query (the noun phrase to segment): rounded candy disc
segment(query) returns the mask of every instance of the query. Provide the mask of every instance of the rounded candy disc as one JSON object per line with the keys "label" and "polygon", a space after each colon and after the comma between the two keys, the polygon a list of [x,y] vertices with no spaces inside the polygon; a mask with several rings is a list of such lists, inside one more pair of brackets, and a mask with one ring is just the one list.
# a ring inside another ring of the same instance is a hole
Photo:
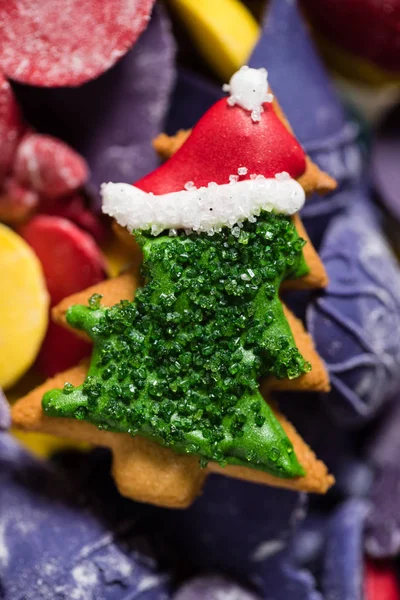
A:
{"label": "rounded candy disc", "polygon": [[24,137],[19,146],[16,153],[14,167],[14,173],[16,178],[21,185],[34,190],[41,195],[48,198],[56,198],[69,194],[84,184],[88,175],[88,168],[84,159],[66,144],[50,136],[32,133]]}
{"label": "rounded candy disc", "polygon": [[35,359],[46,331],[48,320],[48,297],[41,267],[39,261],[32,250],[23,239],[6,226],[0,224],[0,373],[0,385],[6,388],[11,386],[31,365]]}
{"label": "rounded candy disc", "polygon": [[82,360],[86,356],[90,355],[91,347],[90,343],[76,336],[76,334],[55,323],[50,321],[48,330],[35,364],[39,372],[47,377],[51,377],[74,366]]}
{"label": "rounded candy disc", "polygon": [[93,0],[87,1],[73,0],[4,0],[0,4],[0,67],[9,78],[33,85],[52,87],[65,86],[75,86],[98,76],[112,66],[134,43],[146,26],[155,0]]}
{"label": "rounded candy disc", "polygon": [[400,20],[400,0],[348,0],[344,1],[332,0],[302,0],[302,3],[308,12],[312,25],[329,40],[355,55],[368,60],[389,72],[399,73],[400,68],[399,36]]}
{"label": "rounded candy disc", "polygon": [[39,215],[30,220],[28,224],[19,229],[22,236],[34,250],[42,264],[51,301],[52,306],[58,303],[65,297],[82,290],[103,280],[105,276],[105,266],[104,259],[98,247],[91,236],[66,219],[59,217],[43,215]]}
{"label": "rounded candy disc", "polygon": [[395,564],[391,561],[377,561],[367,560],[365,565],[364,584],[365,600],[400,600],[400,587],[396,573],[396,569]]}

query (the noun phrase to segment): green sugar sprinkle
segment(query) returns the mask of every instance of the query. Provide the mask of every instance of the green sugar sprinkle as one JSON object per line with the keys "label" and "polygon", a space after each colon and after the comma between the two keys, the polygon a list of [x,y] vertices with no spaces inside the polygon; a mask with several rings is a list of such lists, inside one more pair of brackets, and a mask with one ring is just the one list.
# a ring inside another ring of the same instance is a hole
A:
{"label": "green sugar sprinkle", "polygon": [[297,378],[311,368],[298,351],[277,294],[283,279],[302,275],[307,272],[302,250],[304,243],[289,218],[264,212],[255,222],[246,221],[241,227],[227,228],[213,235],[178,232],[175,237],[166,233],[154,238],[148,233],[134,232],[144,254],[143,271],[146,283],[137,293],[134,301],[124,300],[109,309],[101,306],[101,295],[92,295],[87,306],[73,305],[66,314],[69,325],[86,332],[94,342],[91,364],[86,381],[79,388],[66,383],[63,390],[53,390],[45,394],[42,404],[47,415],[87,420],[104,430],[142,435],[178,452],[199,455],[202,467],[210,461],[247,466],[281,477],[294,477],[304,474],[290,442],[277,419],[259,392],[260,377]]}

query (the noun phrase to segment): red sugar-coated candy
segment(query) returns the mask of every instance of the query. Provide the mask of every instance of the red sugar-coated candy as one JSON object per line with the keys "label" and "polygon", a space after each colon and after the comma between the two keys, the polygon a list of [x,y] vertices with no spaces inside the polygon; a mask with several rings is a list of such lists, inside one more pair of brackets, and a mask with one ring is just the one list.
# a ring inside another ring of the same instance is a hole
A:
{"label": "red sugar-coated candy", "polygon": [[105,265],[103,257],[98,247],[91,236],[66,219],[58,217],[43,215],[38,215],[32,219],[18,231],[34,250],[41,262],[51,300],[51,305],[55,305],[67,296],[82,290],[101,281],[105,278]]}
{"label": "red sugar-coated candy", "polygon": [[39,194],[49,198],[55,198],[69,194],[83,185],[88,178],[88,168],[85,160],[69,146],[59,140],[46,135],[31,133],[24,137],[17,150],[14,167],[14,175],[21,184],[36,190]]}
{"label": "red sugar-coated candy", "polygon": [[36,366],[41,373],[47,377],[51,377],[58,373],[70,368],[79,363],[82,359],[90,354],[91,348],[91,344],[81,339],[71,332],[51,321],[50,320],[48,329],[40,351],[36,361]]}
{"label": "red sugar-coated candy", "polygon": [[400,600],[400,586],[396,574],[394,565],[390,562],[383,562],[367,560],[365,567],[364,587],[365,595],[365,600]]}
{"label": "red sugar-coated candy", "polygon": [[45,87],[76,86],[96,77],[111,67],[134,43],[146,26],[155,0],[39,0],[3,0],[0,4],[0,67],[8,77],[24,83]]}
{"label": "red sugar-coated candy", "polygon": [[0,180],[10,171],[20,138],[24,130],[24,126],[19,108],[10,85],[8,81],[0,73]]}
{"label": "red sugar-coated candy", "polygon": [[36,209],[39,200],[38,195],[35,191],[22,187],[14,179],[6,179],[3,187],[0,192],[0,221],[12,225],[18,224],[27,219],[32,212]]}
{"label": "red sugar-coated candy", "polygon": [[284,171],[296,179],[304,172],[306,167],[304,152],[295,138],[285,127],[270,104],[265,104],[263,113],[259,122],[253,122],[249,113],[238,106],[230,107],[225,97],[212,106],[196,125],[188,139],[172,157],[157,169],[134,184],[144,191],[158,195],[184,189],[185,184],[191,181],[198,187],[205,186],[210,182],[225,184],[229,182],[230,175],[237,175],[239,167],[247,167],[247,174],[239,179],[248,179],[253,173],[269,178]]}
{"label": "red sugar-coated candy", "polygon": [[62,217],[71,221],[79,227],[92,235],[95,240],[98,244],[102,244],[106,236],[106,228],[99,216],[90,210],[87,206],[84,198],[80,194],[76,193],[71,196],[57,199],[57,201],[51,200],[43,200],[40,204],[39,213]]}

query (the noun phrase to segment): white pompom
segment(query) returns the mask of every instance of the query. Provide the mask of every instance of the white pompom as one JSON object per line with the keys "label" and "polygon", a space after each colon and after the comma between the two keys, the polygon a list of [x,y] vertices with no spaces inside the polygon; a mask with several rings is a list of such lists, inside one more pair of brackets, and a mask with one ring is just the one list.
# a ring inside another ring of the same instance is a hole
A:
{"label": "white pompom", "polygon": [[237,105],[250,112],[252,118],[255,122],[260,120],[263,109],[262,105],[266,102],[272,102],[273,98],[272,94],[268,93],[269,86],[267,78],[268,74],[265,68],[257,69],[249,68],[248,66],[244,66],[232,76],[229,83],[223,86],[223,90],[229,92],[228,104],[232,106]]}

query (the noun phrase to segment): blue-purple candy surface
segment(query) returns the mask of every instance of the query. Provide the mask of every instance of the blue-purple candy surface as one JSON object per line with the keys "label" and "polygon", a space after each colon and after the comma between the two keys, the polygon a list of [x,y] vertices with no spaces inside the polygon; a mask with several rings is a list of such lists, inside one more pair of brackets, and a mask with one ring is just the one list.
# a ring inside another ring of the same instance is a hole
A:
{"label": "blue-purple candy surface", "polygon": [[121,499],[109,484],[103,488],[104,476],[97,469],[107,470],[108,466],[85,457],[78,458],[80,482],[62,473],[61,468],[56,469],[33,458],[8,434],[0,433],[0,597],[5,600],[163,600],[169,599],[168,578],[160,572],[152,551],[149,538],[150,528],[139,506]]}
{"label": "blue-purple candy surface", "polygon": [[166,121],[166,131],[169,135],[173,135],[180,129],[189,129],[193,127],[213,104],[226,95],[222,90],[222,86],[218,86],[212,82],[210,82],[201,76],[186,69],[179,68],[177,72],[176,82],[171,99],[169,110]]}
{"label": "blue-purple candy surface", "polygon": [[362,583],[364,559],[363,540],[365,518],[368,508],[367,501],[358,499],[345,501],[332,507],[328,510],[311,510],[309,515],[302,525],[292,544],[292,551],[294,562],[301,566],[312,569],[318,581],[318,587],[324,600],[363,600]]}
{"label": "blue-purple candy surface", "polygon": [[308,327],[316,344],[317,349],[327,364],[334,390],[325,398],[327,406],[343,424],[358,424],[373,417],[384,402],[390,398],[400,387],[400,273],[398,265],[383,236],[367,198],[360,193],[349,194],[348,207],[344,215],[337,217],[331,225],[323,243],[320,254],[327,270],[330,281],[326,292],[309,307],[307,317]]}
{"label": "blue-purple candy surface", "polygon": [[306,499],[304,495],[280,489],[275,489],[212,475],[208,479],[203,493],[190,508],[184,511],[155,511],[154,525],[164,541],[170,560],[181,567],[205,574],[214,573],[225,574],[234,581],[264,598],[273,598],[277,600],[321,600],[314,588],[314,580],[308,572],[297,569],[291,561],[289,548],[299,522],[303,520],[306,510]]}
{"label": "blue-purple candy surface", "polygon": [[[307,442],[319,458],[326,464],[328,468],[335,476],[336,482],[329,495],[342,499],[350,496],[361,498],[369,495],[372,477],[371,469],[365,461],[365,454],[363,450],[363,437],[347,430],[339,423],[331,417],[330,410],[326,410],[326,406],[330,401],[330,396],[324,397],[323,402],[321,396],[308,393],[297,394],[289,393],[279,395],[280,410],[296,425],[296,429]],[[312,500],[316,502],[325,497],[311,496]]]}
{"label": "blue-purple candy surface", "polygon": [[326,541],[324,553],[322,576],[322,587],[324,600],[363,600],[363,567],[364,563],[363,540],[363,535],[367,505],[366,501],[358,500],[349,500],[337,508],[329,519],[326,532]]}
{"label": "blue-purple candy surface", "polygon": [[399,506],[400,472],[399,460],[400,446],[400,404],[396,396],[392,404],[382,420],[378,425],[374,434],[370,437],[367,452],[374,469],[370,507],[367,523],[365,547],[368,553],[375,558],[396,557],[400,552],[400,513]]}
{"label": "blue-purple candy surface", "polygon": [[399,166],[400,146],[400,107],[396,107],[393,111],[390,112],[380,125],[374,137],[372,148],[371,165],[372,179],[374,186],[378,193],[380,198],[387,208],[398,222],[400,219],[400,172]]}

